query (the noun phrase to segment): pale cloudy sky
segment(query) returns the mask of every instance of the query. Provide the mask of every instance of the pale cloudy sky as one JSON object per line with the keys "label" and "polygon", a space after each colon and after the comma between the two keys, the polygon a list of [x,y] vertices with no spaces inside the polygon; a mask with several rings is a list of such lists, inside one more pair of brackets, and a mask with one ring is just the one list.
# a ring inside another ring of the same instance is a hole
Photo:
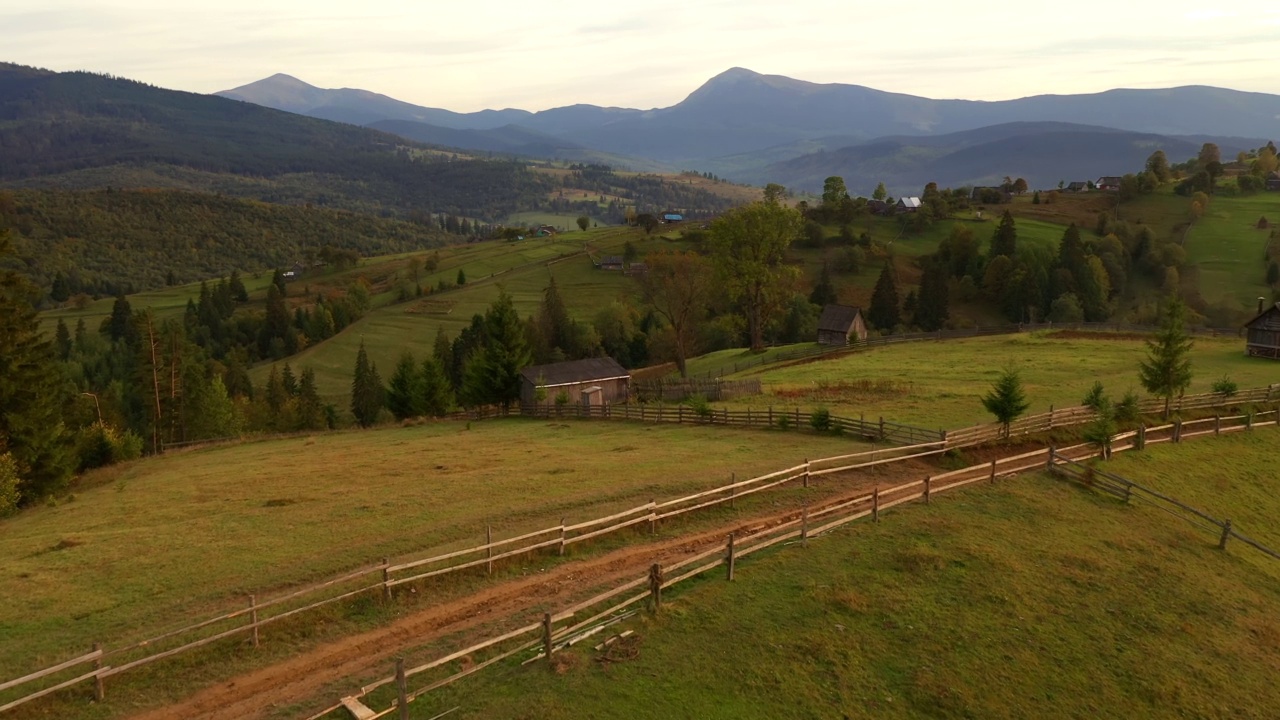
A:
{"label": "pale cloudy sky", "polygon": [[1092,92],[1117,87],[1160,87],[1201,84],[1280,94],[1280,0],[1074,0],[995,3],[919,0],[905,4],[817,0],[790,5],[772,0],[653,0],[610,3],[606,0],[381,0],[377,2],[314,0],[224,0],[212,3],[183,0],[0,0],[0,60],[61,70],[86,69],[128,77],[169,88],[205,92],[229,89],[281,71],[322,87],[359,87],[418,104],[464,111],[512,106],[535,110],[576,103],[648,108],[673,105],[711,76],[735,66],[817,82],[842,82],[937,98],[1003,99],[1035,94]]}

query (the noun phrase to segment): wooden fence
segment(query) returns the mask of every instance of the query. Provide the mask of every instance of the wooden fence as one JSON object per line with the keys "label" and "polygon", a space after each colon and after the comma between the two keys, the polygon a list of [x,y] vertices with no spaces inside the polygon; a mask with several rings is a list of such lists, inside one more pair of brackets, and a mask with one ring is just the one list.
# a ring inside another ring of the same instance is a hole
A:
{"label": "wooden fence", "polygon": [[[520,414],[529,417],[553,419],[608,419],[663,423],[718,425],[757,429],[801,429],[813,426],[814,414],[797,408],[773,408],[736,410],[707,408],[700,410],[684,405],[645,404],[641,403],[598,406],[529,404],[520,406]],[[842,417],[828,414],[820,421],[820,430],[844,433],[867,440],[911,444],[941,442],[947,433],[943,430],[933,430],[887,421],[882,417],[869,419]]]}
{"label": "wooden fence", "polygon": [[[719,505],[732,505],[740,498],[793,482],[807,487],[813,478],[943,453],[952,445],[947,441],[935,440],[904,446],[889,447],[804,462],[788,468],[665,501],[654,500],[611,515],[575,523],[565,522],[505,539],[493,540],[493,527],[486,527],[484,544],[396,563],[386,560],[261,601],[251,594],[244,606],[110,651],[96,644],[91,652],[0,684],[0,693],[92,663],[94,669],[0,704],[0,712],[92,679],[95,699],[105,698],[105,679],[227,638],[242,636],[256,648],[262,628],[309,611],[369,594],[390,600],[397,586],[483,566],[491,574],[495,563],[539,550],[564,554],[568,546],[636,526],[647,525],[651,533],[661,521]],[[739,556],[797,537],[817,534],[893,506],[973,483],[1013,474],[1068,458],[1078,461],[1098,455],[1102,451],[1079,445],[1061,450],[1044,449],[936,475],[889,489],[837,500],[805,512],[805,517],[771,529],[770,534],[787,529],[783,536],[755,540],[739,549]],[[1163,442],[1178,442],[1187,438],[1280,422],[1280,410],[1250,415],[1183,422],[1117,435],[1111,452]],[[456,658],[533,632],[533,625],[408,671],[409,676],[440,666]],[[556,616],[556,622],[579,615],[582,610],[640,586],[636,580],[588,604],[580,604]],[[662,583],[660,589],[722,564],[719,560]],[[451,681],[514,653],[519,649],[508,651],[446,681]],[[707,554],[666,569],[670,572],[712,555]],[[581,623],[552,634],[558,638],[580,629]],[[630,605],[648,596],[643,593],[624,601]],[[546,623],[535,626],[550,633]],[[420,693],[441,686],[437,682]]]}
{"label": "wooden fence", "polygon": [[686,378],[659,378],[654,380],[634,383],[636,398],[642,402],[680,402],[699,395],[709,401],[723,401],[737,397],[762,394],[762,384],[759,379],[731,380]]}

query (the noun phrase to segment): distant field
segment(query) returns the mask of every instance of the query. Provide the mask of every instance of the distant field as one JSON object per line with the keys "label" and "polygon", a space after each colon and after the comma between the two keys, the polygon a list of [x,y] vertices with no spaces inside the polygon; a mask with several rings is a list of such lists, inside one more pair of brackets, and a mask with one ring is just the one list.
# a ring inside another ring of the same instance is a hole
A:
{"label": "distant field", "polygon": [[72,501],[31,509],[0,524],[0,680],[73,656],[95,641],[116,645],[206,615],[244,598],[404,554],[476,544],[490,523],[498,539],[556,524],[562,516],[572,522],[598,517],[649,501],[724,483],[733,471],[744,477],[778,469],[803,459],[856,451],[860,445],[846,438],[806,434],[626,423],[495,421],[466,424],[457,422],[256,442],[165,455],[94,475]]}
{"label": "distant field", "polygon": [[[605,633],[633,630],[637,635],[600,658],[591,639],[563,652],[553,673],[540,664],[505,663],[420,698],[409,707],[419,720],[459,706],[449,717],[625,718],[640,717],[755,718],[1167,718],[1171,717],[1269,719],[1280,704],[1280,563],[1242,546],[1219,552],[1214,537],[1151,507],[1125,504],[1039,474],[943,496],[930,506],[913,504],[809,542],[739,563],[735,583],[713,570],[705,579],[664,592],[662,613],[641,615]],[[1277,517],[1280,500],[1257,482],[1278,432],[1268,427],[1249,437],[1196,440],[1173,451],[1162,445],[1139,457],[1248,488],[1257,496],[1259,514]],[[1169,484],[1176,497],[1186,493],[1190,484],[1180,479]],[[1221,457],[1239,455],[1249,459],[1223,468]]]}
{"label": "distant field", "polygon": [[1273,223],[1280,222],[1280,193],[1272,192],[1237,198],[1216,197],[1211,201],[1206,214],[1193,225],[1186,241],[1189,260],[1199,265],[1201,292],[1209,302],[1235,302],[1247,309],[1254,309],[1257,296],[1270,297],[1270,289],[1264,283],[1266,269],[1264,254],[1270,231],[1255,228],[1259,218],[1265,216]]}
{"label": "distant field", "polygon": [[[954,428],[993,421],[979,400],[1007,364],[1020,370],[1032,412],[1078,405],[1095,380],[1101,381],[1115,398],[1132,389],[1143,395],[1137,376],[1138,364],[1147,352],[1142,339],[1113,339],[1104,335],[1088,339],[1062,339],[1049,334],[1037,333],[937,342],[922,342],[876,348],[845,356],[782,367],[766,366],[744,371],[732,377],[760,377],[765,387],[765,395],[731,400],[730,406],[827,407],[832,413],[856,417],[860,414],[931,428]],[[1280,382],[1280,364],[1243,355],[1243,338],[1196,338],[1192,356],[1194,377],[1190,393],[1208,392],[1213,382],[1227,374],[1243,388]],[[861,388],[859,382],[880,383],[879,387]]]}

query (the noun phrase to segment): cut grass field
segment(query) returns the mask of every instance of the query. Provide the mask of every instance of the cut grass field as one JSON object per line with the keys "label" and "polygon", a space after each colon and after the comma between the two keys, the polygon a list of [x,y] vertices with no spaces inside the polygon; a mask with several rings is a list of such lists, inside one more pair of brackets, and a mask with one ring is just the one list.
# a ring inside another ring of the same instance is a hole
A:
{"label": "cut grass field", "polygon": [[[809,718],[813,717],[1052,718],[1271,718],[1280,701],[1280,563],[1242,546],[1219,552],[1215,537],[1149,506],[1125,503],[1038,473],[902,507],[875,523],[863,522],[738,565],[736,582],[725,582],[721,570],[665,593],[661,614],[644,614],[606,632],[636,631],[604,653],[593,652],[594,638],[561,653],[551,673],[544,664],[503,664],[421,697],[410,706],[414,718],[428,718],[457,706],[459,718]],[[1180,498],[1201,481],[1194,473],[1217,474],[1250,489],[1267,472],[1277,430],[1263,427],[1251,436],[1196,440],[1172,451],[1181,473],[1167,478],[1167,490]],[[1264,491],[1259,512],[1277,516],[1280,500]],[[1161,463],[1171,449],[1161,445],[1143,455]],[[1224,454],[1243,458],[1238,466],[1221,467]]]}
{"label": "cut grass field", "polygon": [[[1105,334],[1077,337],[1037,331],[1036,333],[893,345],[832,358],[745,370],[732,378],[761,378],[765,392],[762,396],[738,398],[726,404],[732,407],[825,407],[837,415],[857,417],[861,414],[929,428],[957,428],[993,421],[979,401],[1006,366],[1019,370],[1032,413],[1078,405],[1095,381],[1101,381],[1112,396],[1119,399],[1130,388],[1143,395],[1137,376],[1139,363],[1146,355],[1146,345],[1141,339]],[[1196,338],[1191,355],[1194,376],[1189,394],[1208,392],[1215,381],[1227,375],[1244,388],[1280,382],[1280,366],[1273,362],[1243,355],[1243,339],[1233,338]]]}
{"label": "cut grass field", "polygon": [[860,446],[846,437],[625,423],[511,421],[456,422],[255,442],[174,453],[91,475],[75,498],[29,511],[0,523],[0,680],[73,657],[95,641],[113,648],[239,605],[250,592],[260,595],[405,554],[469,547],[483,541],[485,525],[493,524],[495,540],[558,524],[596,518],[650,501],[723,484],[732,471],[745,478],[804,459],[853,452]]}

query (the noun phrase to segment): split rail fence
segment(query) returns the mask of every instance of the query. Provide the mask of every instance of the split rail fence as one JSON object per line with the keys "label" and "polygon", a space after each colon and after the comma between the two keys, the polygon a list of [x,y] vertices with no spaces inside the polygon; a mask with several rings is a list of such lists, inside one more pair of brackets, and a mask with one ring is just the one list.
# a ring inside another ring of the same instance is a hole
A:
{"label": "split rail fence", "polygon": [[[656,500],[604,517],[571,524],[566,522],[509,538],[493,540],[493,527],[486,527],[484,544],[394,564],[389,559],[261,601],[251,595],[242,607],[149,638],[108,650],[95,643],[93,651],[0,684],[0,693],[88,666],[92,669],[0,704],[0,713],[58,691],[92,680],[95,700],[103,700],[107,678],[228,638],[242,636],[256,648],[263,628],[314,609],[372,594],[390,601],[397,586],[482,566],[492,574],[494,563],[541,550],[563,553],[572,545],[635,526],[647,525],[652,533],[661,521],[717,505],[733,505],[737,499],[789,483],[799,483],[806,488],[813,478],[943,453],[955,446],[950,438],[805,461],[792,467],[661,502]],[[831,504],[806,513],[796,534],[817,534],[863,516],[906,502],[975,482],[1046,466],[1059,459],[1085,460],[1100,453],[1079,445],[1059,451],[1046,449],[997,460]],[[1110,452],[1198,436],[1251,428],[1256,424],[1280,422],[1280,409],[1256,414],[1182,422],[1120,434]],[[799,536],[792,534],[743,549],[745,554]],[[718,561],[665,583],[663,588],[719,565]],[[808,523],[824,518],[829,521],[810,530]],[[1237,533],[1233,534],[1246,543],[1254,542]],[[409,675],[431,668],[415,668]],[[444,658],[431,667],[448,663]],[[559,631],[558,638],[573,629]]]}

